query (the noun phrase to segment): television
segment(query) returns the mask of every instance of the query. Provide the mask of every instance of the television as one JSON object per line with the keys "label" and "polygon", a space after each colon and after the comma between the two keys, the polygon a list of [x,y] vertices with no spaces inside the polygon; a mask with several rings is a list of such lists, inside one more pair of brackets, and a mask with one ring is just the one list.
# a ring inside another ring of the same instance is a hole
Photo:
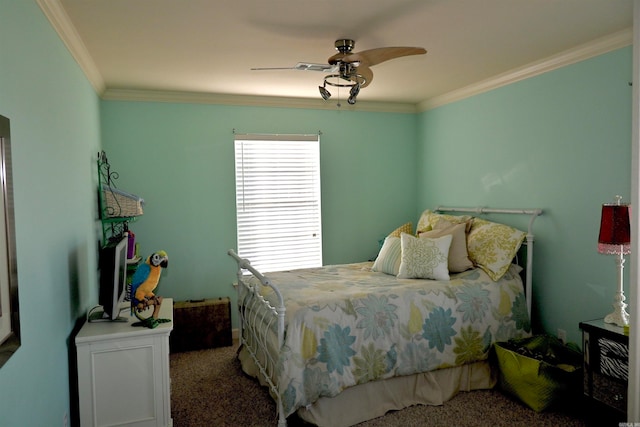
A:
{"label": "television", "polygon": [[[99,258],[99,306],[91,310],[89,314],[89,322],[106,321],[113,321],[128,322],[128,317],[120,317],[121,305],[125,298],[127,291],[127,265],[128,243],[128,233],[125,233],[121,236],[111,240],[100,249]],[[94,310],[101,306],[101,310]]]}

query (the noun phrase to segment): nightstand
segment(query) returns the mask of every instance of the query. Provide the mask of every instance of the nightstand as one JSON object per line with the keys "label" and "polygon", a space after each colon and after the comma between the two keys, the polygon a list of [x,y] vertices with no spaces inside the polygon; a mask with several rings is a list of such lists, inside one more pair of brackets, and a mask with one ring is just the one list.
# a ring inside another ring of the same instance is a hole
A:
{"label": "nightstand", "polygon": [[624,418],[627,410],[628,356],[629,339],[623,328],[612,324],[605,323],[603,319],[581,322],[579,326],[582,331],[583,339],[584,363],[584,373],[583,388],[585,396],[613,409],[615,414]]}

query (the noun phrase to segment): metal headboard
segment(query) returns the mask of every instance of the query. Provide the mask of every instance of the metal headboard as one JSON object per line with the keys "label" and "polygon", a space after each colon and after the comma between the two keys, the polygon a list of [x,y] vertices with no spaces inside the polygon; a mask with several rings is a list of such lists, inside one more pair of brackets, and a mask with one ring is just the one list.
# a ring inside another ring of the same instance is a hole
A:
{"label": "metal headboard", "polygon": [[533,246],[534,236],[532,232],[533,223],[538,216],[542,215],[543,209],[496,209],[481,207],[449,207],[439,206],[434,209],[435,212],[453,212],[474,214],[478,215],[485,214],[506,214],[529,215],[530,217],[526,238],[527,251],[525,286],[525,290],[528,314],[531,320],[532,292],[532,280],[533,272],[532,268],[533,258]]}

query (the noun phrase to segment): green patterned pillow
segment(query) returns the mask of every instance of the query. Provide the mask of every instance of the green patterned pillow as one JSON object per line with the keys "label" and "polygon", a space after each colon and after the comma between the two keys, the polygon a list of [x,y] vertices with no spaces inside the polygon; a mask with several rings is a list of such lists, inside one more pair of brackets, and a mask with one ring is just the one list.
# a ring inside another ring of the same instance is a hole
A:
{"label": "green patterned pillow", "polygon": [[400,237],[388,236],[385,240],[379,253],[372,267],[373,272],[374,271],[397,276],[399,272],[401,257],[401,246]]}
{"label": "green patterned pillow", "polygon": [[457,215],[439,214],[427,209],[422,213],[417,226],[416,230],[416,234],[423,232],[429,231],[435,228],[438,221],[445,220],[452,224],[467,223],[473,218],[468,215]]}
{"label": "green patterned pillow", "polygon": [[416,278],[440,280],[449,280],[448,259],[449,248],[451,244],[452,238],[451,234],[437,238],[419,238],[403,233],[400,238],[401,242],[401,261],[397,278]]}
{"label": "green patterned pillow", "polygon": [[470,231],[467,237],[467,241],[469,257],[473,263],[482,269],[495,281],[499,280],[507,271],[522,243],[526,236],[525,232],[516,229],[509,226],[488,221],[483,219],[475,218]]}

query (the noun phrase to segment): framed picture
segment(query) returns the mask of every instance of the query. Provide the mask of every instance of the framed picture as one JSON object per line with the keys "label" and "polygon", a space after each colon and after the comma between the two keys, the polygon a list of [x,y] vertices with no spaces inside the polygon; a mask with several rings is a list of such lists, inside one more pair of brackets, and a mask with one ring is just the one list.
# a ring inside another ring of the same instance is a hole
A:
{"label": "framed picture", "polygon": [[9,359],[20,346],[20,337],[17,270],[15,238],[15,223],[13,205],[12,167],[11,156],[10,119],[0,115],[0,246],[0,368]]}

